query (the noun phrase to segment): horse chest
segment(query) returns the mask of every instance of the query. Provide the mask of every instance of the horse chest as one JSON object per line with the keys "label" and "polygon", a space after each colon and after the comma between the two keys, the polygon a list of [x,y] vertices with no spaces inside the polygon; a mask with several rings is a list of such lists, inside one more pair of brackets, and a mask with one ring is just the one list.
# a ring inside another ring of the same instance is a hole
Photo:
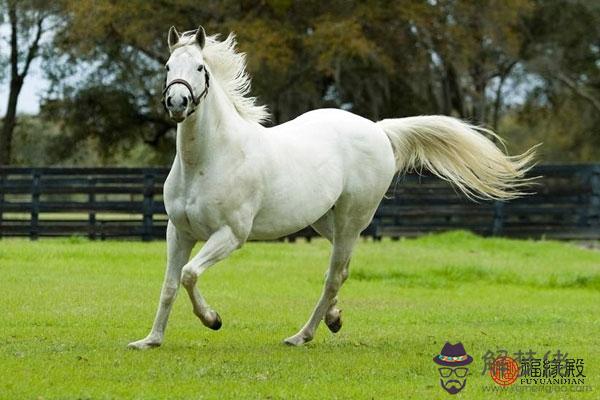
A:
{"label": "horse chest", "polygon": [[210,205],[216,203],[211,200],[211,196],[205,192],[200,193],[200,191],[185,187],[182,185],[165,185],[165,207],[170,220],[178,230],[186,233],[196,239],[205,240],[220,226],[219,215],[221,215]]}

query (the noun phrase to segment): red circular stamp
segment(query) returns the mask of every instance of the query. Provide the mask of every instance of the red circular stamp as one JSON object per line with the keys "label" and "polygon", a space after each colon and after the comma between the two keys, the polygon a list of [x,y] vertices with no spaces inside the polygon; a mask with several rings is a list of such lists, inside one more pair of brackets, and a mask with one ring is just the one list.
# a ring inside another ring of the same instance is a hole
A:
{"label": "red circular stamp", "polygon": [[508,386],[514,383],[517,379],[519,375],[519,366],[517,362],[513,359],[509,357],[503,356],[495,359],[490,368],[490,374],[493,380],[498,384],[502,386]]}

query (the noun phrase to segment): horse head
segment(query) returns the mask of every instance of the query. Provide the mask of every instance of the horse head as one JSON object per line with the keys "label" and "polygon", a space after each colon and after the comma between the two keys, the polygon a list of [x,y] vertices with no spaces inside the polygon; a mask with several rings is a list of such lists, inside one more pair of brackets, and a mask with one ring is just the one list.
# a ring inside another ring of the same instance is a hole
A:
{"label": "horse head", "polygon": [[179,123],[193,113],[204,97],[208,94],[209,82],[209,76],[202,53],[206,40],[206,33],[201,25],[197,30],[185,32],[180,35],[174,27],[170,28],[168,35],[168,43],[170,51],[170,56],[165,66],[167,73],[162,101],[171,119]]}

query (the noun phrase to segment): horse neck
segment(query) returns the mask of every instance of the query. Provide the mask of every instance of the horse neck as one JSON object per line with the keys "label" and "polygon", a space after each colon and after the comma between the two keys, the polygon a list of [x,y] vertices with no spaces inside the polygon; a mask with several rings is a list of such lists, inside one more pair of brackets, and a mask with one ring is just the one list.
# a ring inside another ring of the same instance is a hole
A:
{"label": "horse neck", "polygon": [[242,146],[248,123],[243,120],[218,83],[211,81],[211,85],[207,95],[201,102],[194,113],[177,126],[177,155],[184,169],[194,169],[211,162],[217,158],[237,153],[236,150]]}

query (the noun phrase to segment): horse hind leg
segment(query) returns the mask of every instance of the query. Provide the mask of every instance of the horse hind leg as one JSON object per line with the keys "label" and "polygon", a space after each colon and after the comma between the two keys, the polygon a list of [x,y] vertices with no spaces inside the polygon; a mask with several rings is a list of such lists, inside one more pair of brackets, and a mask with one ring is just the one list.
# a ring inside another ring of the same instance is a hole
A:
{"label": "horse hind leg", "polygon": [[[334,217],[333,210],[329,210],[324,216],[311,225],[314,230],[333,244],[334,227],[333,222]],[[335,306],[338,300],[336,295],[324,318],[324,322],[331,332],[336,333],[340,331],[342,327],[341,310]],[[348,267],[349,263],[348,261],[342,270],[342,284],[347,279],[349,271]],[[327,273],[324,278],[327,279]]]}
{"label": "horse hind leg", "polygon": [[[337,294],[333,300],[329,308],[325,314],[324,321],[329,330],[333,333],[336,333],[340,331],[342,327],[342,320],[341,316],[342,310],[337,307],[338,299]],[[345,265],[342,269],[341,274],[341,286],[347,279],[349,275],[349,266],[350,260],[349,258]]]}
{"label": "horse hind leg", "polygon": [[[341,202],[342,207],[336,207],[333,216],[333,235],[332,233],[333,249],[322,293],[309,319],[299,332],[284,340],[286,344],[298,346],[304,344],[312,339],[321,320],[325,321],[330,330],[337,332],[341,327],[341,321],[340,310],[336,308],[338,291],[348,276],[348,267],[353,249],[361,231],[368,222],[362,221],[369,219],[367,214],[363,214],[364,218],[356,218],[357,214],[349,213],[348,205]],[[349,218],[348,215],[355,215]]]}
{"label": "horse hind leg", "polygon": [[319,219],[310,226],[323,237],[327,239],[331,243],[333,242],[334,228],[334,219],[333,210],[330,210]]}
{"label": "horse hind leg", "polygon": [[383,184],[370,191],[363,191],[359,196],[348,193],[340,197],[331,213],[333,232],[332,236],[333,249],[322,294],[309,319],[298,333],[284,340],[286,344],[299,346],[311,340],[321,320],[325,321],[331,331],[335,332],[340,330],[341,324],[340,310],[336,308],[338,291],[348,276],[350,258],[354,247],[361,231],[368,226],[387,187]]}
{"label": "horse hind leg", "polygon": [[351,253],[359,233],[359,231],[354,234],[341,237],[335,235],[333,250],[325,283],[321,296],[308,321],[297,334],[284,340],[286,344],[298,346],[304,344],[312,339],[320,321],[326,317],[326,314],[335,304],[337,294],[343,282],[342,275],[343,268],[349,261]]}

